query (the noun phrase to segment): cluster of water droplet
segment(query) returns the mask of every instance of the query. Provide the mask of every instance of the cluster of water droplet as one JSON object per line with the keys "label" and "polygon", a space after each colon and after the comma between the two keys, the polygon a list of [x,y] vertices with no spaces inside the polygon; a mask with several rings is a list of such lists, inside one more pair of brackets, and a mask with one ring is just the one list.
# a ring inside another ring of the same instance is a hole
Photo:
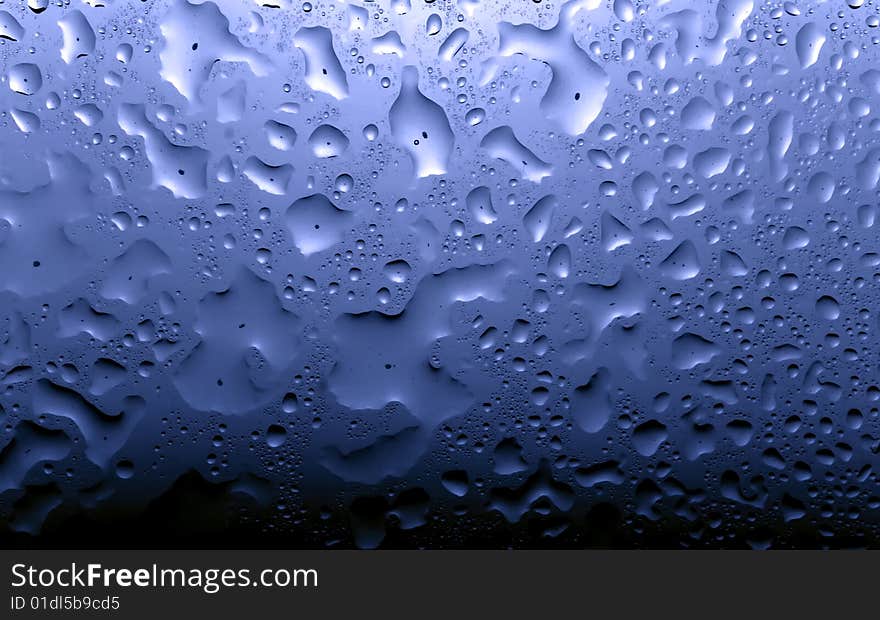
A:
{"label": "cluster of water droplet", "polygon": [[875,225],[880,177],[880,4],[717,0],[709,2],[413,0],[66,2],[0,3],[0,523],[3,534],[62,531],[72,514],[98,520],[132,518],[175,497],[213,497],[261,531],[326,545],[653,544],[695,546],[876,544],[879,539],[876,461],[880,445],[877,298],[880,261]]}

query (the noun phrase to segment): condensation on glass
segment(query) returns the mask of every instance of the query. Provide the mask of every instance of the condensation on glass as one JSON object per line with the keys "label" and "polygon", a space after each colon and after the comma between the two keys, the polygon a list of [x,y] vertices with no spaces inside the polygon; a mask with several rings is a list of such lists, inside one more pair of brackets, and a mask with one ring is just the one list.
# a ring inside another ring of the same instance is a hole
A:
{"label": "condensation on glass", "polygon": [[[311,546],[866,546],[878,541],[878,291],[880,251],[875,225],[880,175],[880,7],[873,2],[631,1],[351,0],[81,1],[0,3],[0,529],[10,541],[74,531],[72,522],[138,523],[126,533],[129,545],[174,521],[178,504],[228,519],[227,526]],[[223,545],[224,534],[195,519],[188,530]]]}

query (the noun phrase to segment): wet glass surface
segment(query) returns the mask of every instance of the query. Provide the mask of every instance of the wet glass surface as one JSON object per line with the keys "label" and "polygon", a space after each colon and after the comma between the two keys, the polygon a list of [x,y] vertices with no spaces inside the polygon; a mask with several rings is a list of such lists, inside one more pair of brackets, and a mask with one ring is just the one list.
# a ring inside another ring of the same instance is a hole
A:
{"label": "wet glass surface", "polygon": [[818,2],[574,0],[570,2],[229,0],[73,1],[0,3],[0,537],[9,544],[381,546],[608,546],[763,547],[876,545],[878,538],[878,293],[880,250],[875,225],[880,175],[880,7],[869,1]]}

